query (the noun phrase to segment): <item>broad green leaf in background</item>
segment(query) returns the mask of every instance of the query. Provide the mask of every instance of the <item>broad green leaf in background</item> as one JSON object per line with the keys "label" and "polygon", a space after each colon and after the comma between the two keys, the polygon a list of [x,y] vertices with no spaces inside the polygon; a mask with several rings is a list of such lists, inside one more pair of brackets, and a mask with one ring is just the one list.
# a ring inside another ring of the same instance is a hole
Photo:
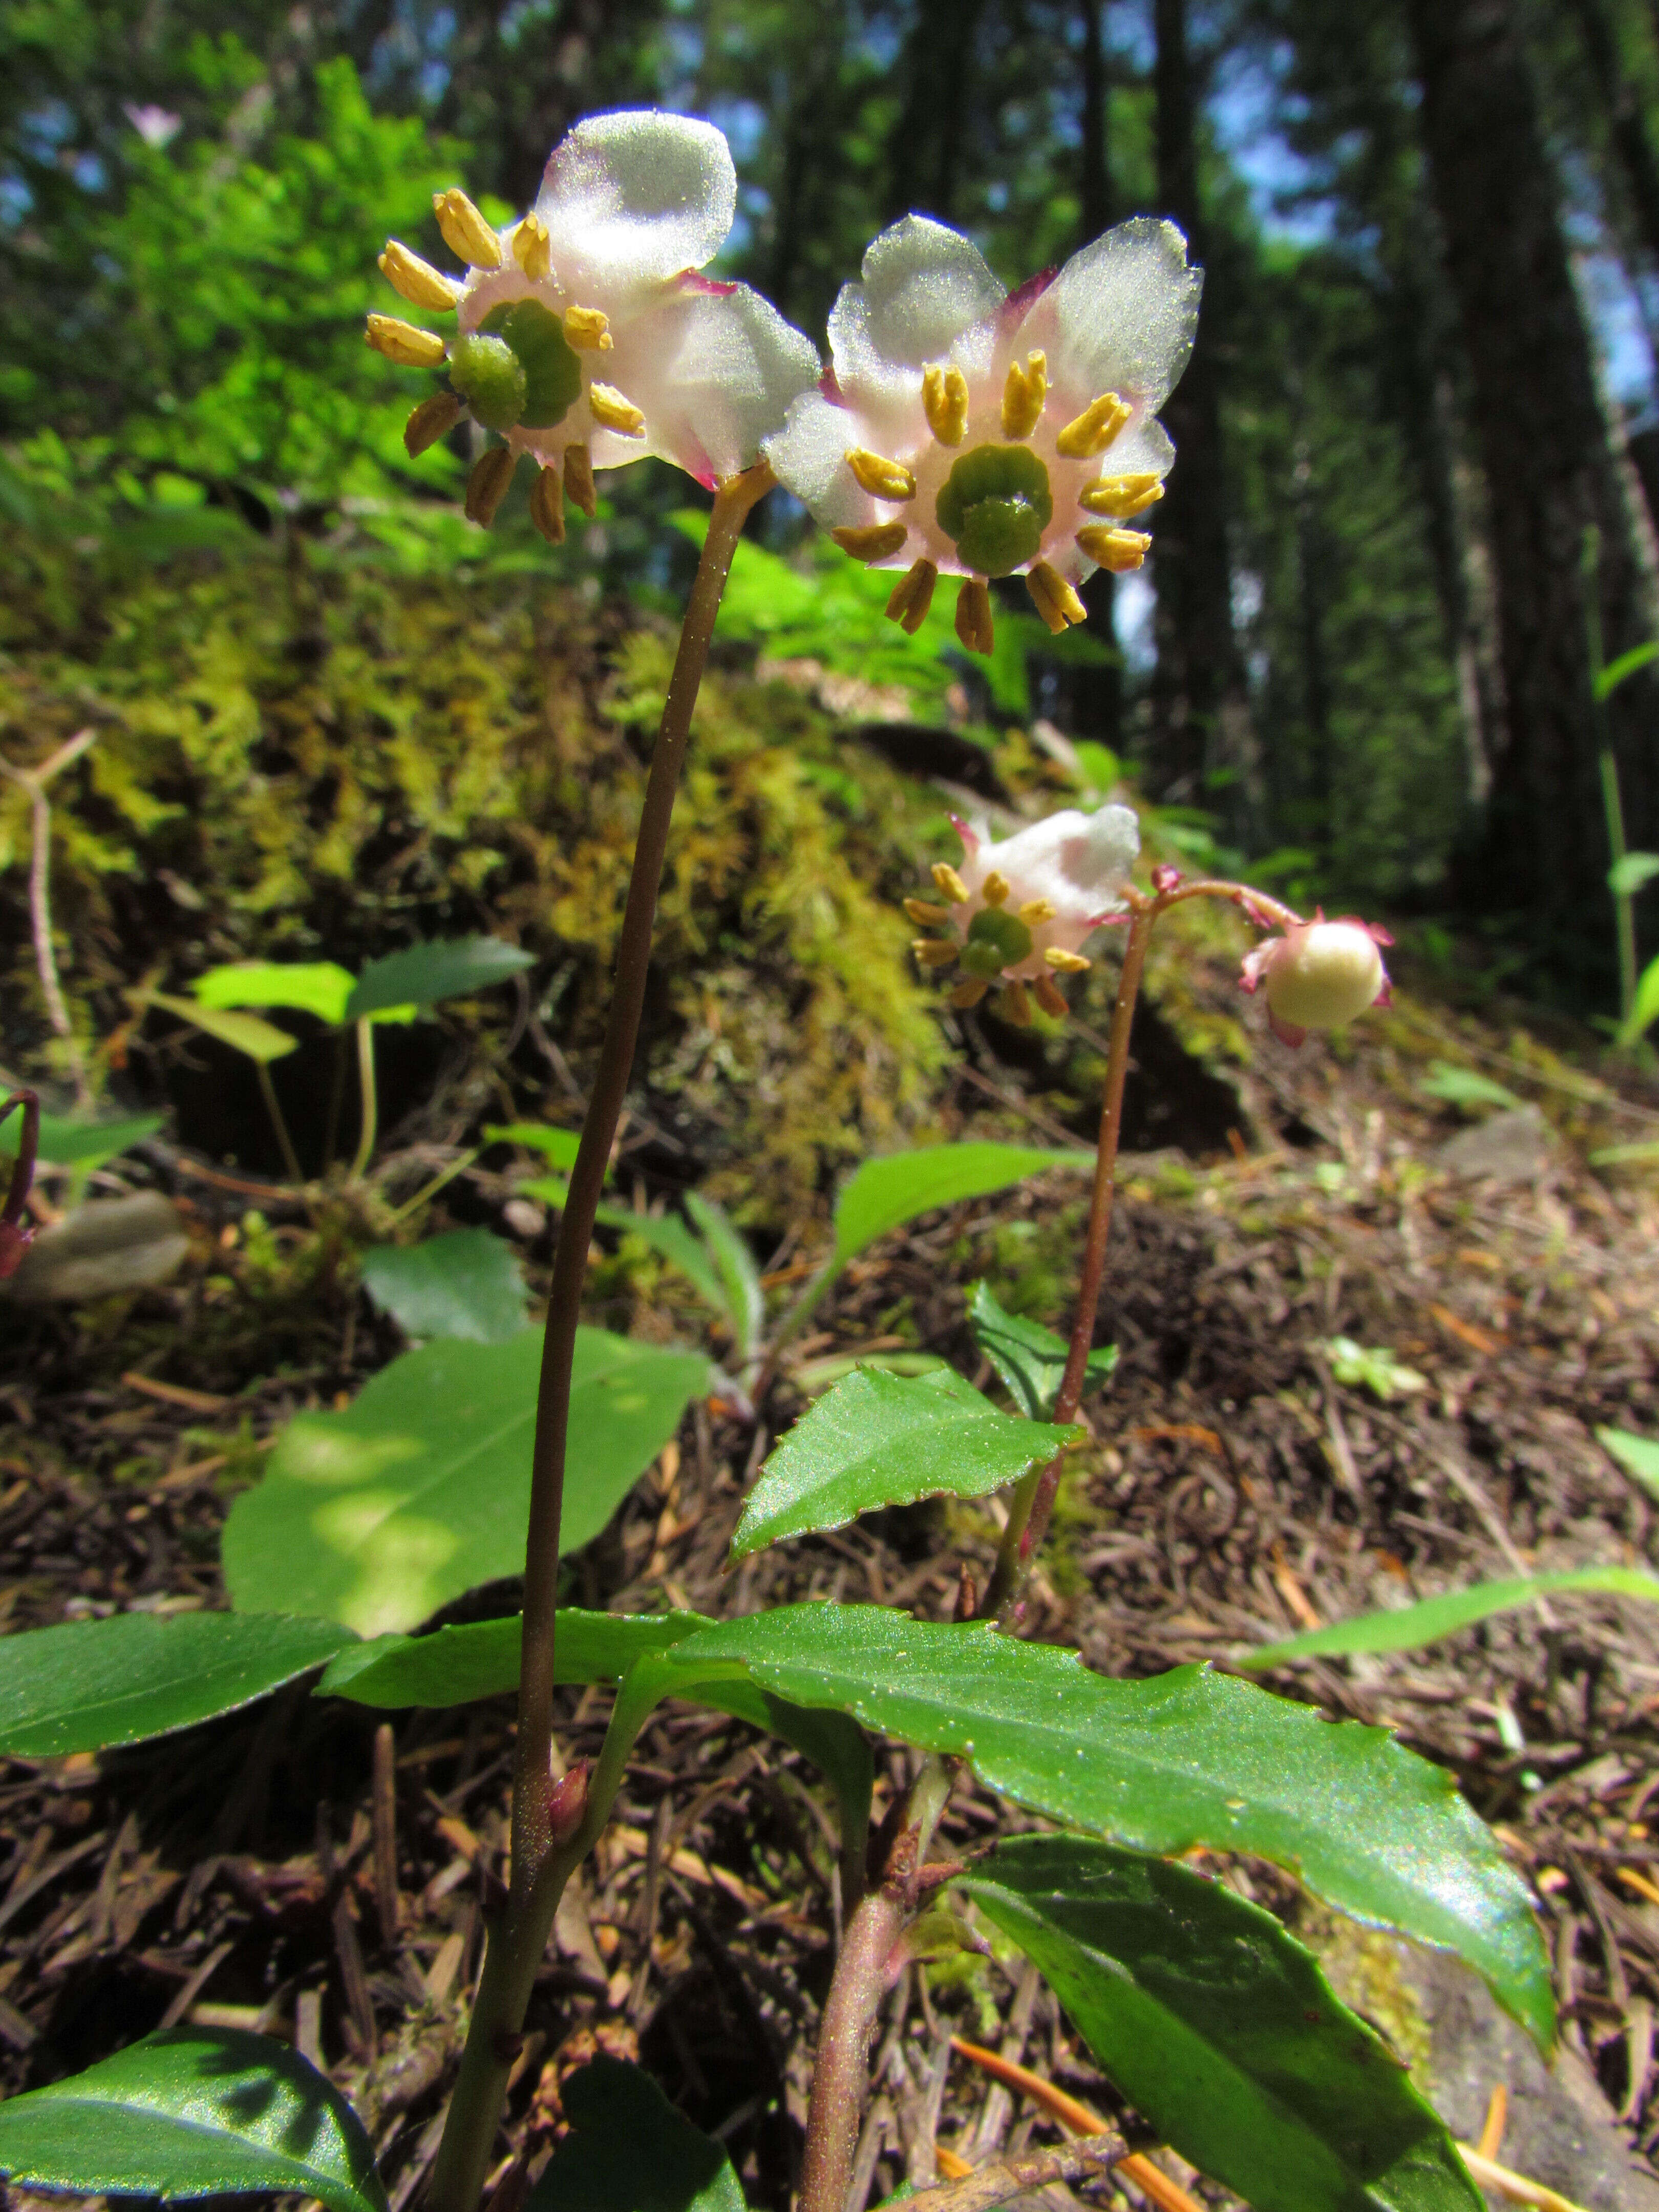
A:
{"label": "broad green leaf in background", "polygon": [[1626,681],[1659,656],[1659,642],[1646,641],[1621,653],[1595,673],[1594,679],[1595,696],[1598,702],[1602,702]]}
{"label": "broad green leaf in background", "polygon": [[216,966],[195,980],[192,987],[199,1005],[210,1009],[283,1007],[311,1014],[333,1027],[342,1025],[355,980],[346,969],[332,962],[283,963],[252,961]]}
{"label": "broad green leaf in background", "polygon": [[736,1356],[739,1361],[746,1359],[758,1348],[763,1322],[764,1300],[760,1275],[747,1242],[719,1204],[694,1190],[687,1193],[684,1202],[689,1216],[711,1255],[724,1290],[726,1317],[732,1328]]}
{"label": "broad green leaf in background", "polygon": [[1261,2212],[1481,2212],[1481,2203],[1446,2127],[1377,2035],[1337,2000],[1314,1958],[1267,1912],[1182,1866],[1077,1838],[1024,1836],[999,1846],[962,1885],[987,1916],[1039,1966],[1113,2085],[1180,2155]]}
{"label": "broad green leaf in background", "polygon": [[[1006,1312],[983,1280],[974,1285],[969,1309],[969,1321],[976,1346],[988,1357],[1025,1416],[1031,1420],[1045,1420],[1053,1410],[1062,1382],[1069,1349],[1065,1340],[1039,1323]],[[1119,1357],[1116,1346],[1092,1350],[1086,1363],[1085,1389],[1103,1385],[1113,1374]]]}
{"label": "broad green leaf in background", "polygon": [[1607,878],[1609,890],[1618,897],[1633,897],[1659,874],[1659,854],[1644,851],[1632,851],[1626,854],[1609,869]]}
{"label": "broad green leaf in background", "polygon": [[446,1231],[411,1247],[388,1245],[368,1249],[362,1255],[362,1283],[374,1303],[391,1314],[410,1339],[449,1338],[500,1344],[524,1329],[526,1292],[521,1266],[512,1247],[486,1230],[477,1227]]}
{"label": "broad green leaf in background", "polygon": [[634,2065],[601,2055],[561,2083],[560,2097],[570,2129],[529,2197],[526,2212],[746,2212],[744,2195],[725,2149],[684,2116],[646,2072]]}
{"label": "broad green leaf in background", "polygon": [[18,2185],[80,2193],[184,2198],[228,2192],[274,2191],[314,2197],[334,2212],[386,2212],[368,2135],[343,2095],[304,2058],[282,2043],[243,2031],[190,2027],[167,2031],[143,2039],[82,2074],[0,2103],[0,2169]]}
{"label": "broad green leaf in background", "polygon": [[96,1620],[71,1623],[0,1637],[0,1754],[43,1758],[129,1743],[182,1728],[248,1703],[332,1658],[356,1638],[337,1623],[271,1616],[198,1613],[165,1617],[131,1613]]}
{"label": "broad green leaf in background", "polygon": [[[365,1635],[413,1626],[448,1600],[487,1581],[522,1571],[541,1331],[532,1328],[501,1345],[435,1341],[402,1357],[374,1376],[345,1412],[297,1415],[273,1452],[265,1478],[235,1500],[223,1534],[223,1563],[234,1606],[242,1611],[302,1613],[343,1621]],[[568,1553],[591,1540],[675,1431],[687,1401],[707,1384],[707,1358],[580,1328],[574,1353],[562,1547]]]}
{"label": "broad green leaf in background", "polygon": [[1659,1577],[1632,1569],[1608,1565],[1485,1582],[1397,1608],[1384,1609],[1310,1630],[1292,1638],[1235,1653],[1230,1663],[1242,1669],[1257,1669],[1316,1656],[1386,1652],[1415,1649],[1455,1632],[1492,1615],[1529,1603],[1539,1597],[1579,1591],[1627,1596],[1659,1603]]}
{"label": "broad green leaf in background", "polygon": [[1004,1487],[1085,1434],[1079,1426],[1054,1427],[1000,1412],[953,1370],[943,1367],[912,1380],[872,1369],[859,1369],[817,1400],[774,1450],[750,1494],[732,1539],[732,1558],[741,1558],[786,1537],[843,1526],[864,1512],[942,1493],[975,1498]]}
{"label": "broad green leaf in background", "polygon": [[[67,1169],[94,1170],[156,1133],[165,1124],[161,1115],[143,1115],[100,1121],[56,1116],[42,1112],[40,1120],[38,1157],[41,1164]],[[0,1152],[15,1152],[13,1132],[19,1123],[0,1124]]]}
{"label": "broad green leaf in background", "polygon": [[922,1148],[867,1160],[843,1187],[836,1208],[833,1264],[838,1267],[889,1231],[922,1214],[974,1197],[989,1194],[1047,1169],[1060,1167],[1092,1174],[1096,1154],[1088,1151],[1042,1149],[988,1142],[975,1142]]}
{"label": "broad green leaf in background", "polygon": [[1490,1105],[1503,1109],[1516,1109],[1524,1103],[1514,1092],[1495,1080],[1472,1069],[1442,1060],[1433,1060],[1417,1086],[1422,1094],[1457,1106]]}
{"label": "broad green leaf in background", "polygon": [[1644,1489],[1659,1497],[1659,1439],[1648,1438],[1616,1427],[1601,1426],[1595,1431],[1599,1443]]}
{"label": "broad green leaf in background", "polygon": [[1659,957],[1656,957],[1644,970],[1638,982],[1631,1013],[1619,1032],[1619,1041],[1626,1046],[1632,1043],[1659,1018]]}
{"label": "broad green leaf in background", "polygon": [[368,965],[358,977],[346,1005],[345,1018],[352,1022],[382,1010],[411,1005],[425,1007],[449,998],[474,994],[533,965],[533,956],[499,939],[477,937],[417,944]]}
{"label": "broad green leaf in background", "polygon": [[574,1164],[580,1141],[580,1132],[542,1125],[517,1123],[507,1125],[487,1125],[483,1133],[485,1142],[504,1142],[541,1152],[556,1169],[568,1175]]}
{"label": "broad green leaf in background", "polygon": [[297,1049],[298,1039],[251,1013],[207,1007],[190,1000],[152,990],[141,994],[144,1002],[179,1016],[197,1029],[261,1064],[268,1064]]}

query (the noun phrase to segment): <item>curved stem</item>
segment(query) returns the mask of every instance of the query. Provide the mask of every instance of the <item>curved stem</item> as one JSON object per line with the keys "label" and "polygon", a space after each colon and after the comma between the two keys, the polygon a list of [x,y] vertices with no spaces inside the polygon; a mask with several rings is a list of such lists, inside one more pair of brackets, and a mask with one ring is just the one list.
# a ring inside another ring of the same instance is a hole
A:
{"label": "curved stem", "polygon": [[355,1183],[365,1176],[374,1151],[377,1133],[378,1109],[372,1021],[367,1017],[359,1018],[356,1024],[361,1106],[360,1138],[349,1178]]}
{"label": "curved stem", "polygon": [[305,1178],[278,1101],[268,1064],[263,1059],[255,1063],[262,1094],[290,1180],[297,1186],[304,1184]]}

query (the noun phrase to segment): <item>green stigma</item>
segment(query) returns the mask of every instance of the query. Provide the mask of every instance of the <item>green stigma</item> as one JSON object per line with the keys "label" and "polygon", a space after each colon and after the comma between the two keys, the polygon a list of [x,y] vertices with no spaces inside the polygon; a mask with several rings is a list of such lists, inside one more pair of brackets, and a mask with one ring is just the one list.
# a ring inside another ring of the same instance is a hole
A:
{"label": "green stigma", "polygon": [[1054,514],[1048,471],[1040,459],[1027,447],[981,445],[957,459],[937,496],[935,512],[940,526],[956,544],[960,556],[971,569],[989,577],[1008,574],[1036,559],[1043,533]]}
{"label": "green stigma", "polygon": [[511,347],[501,337],[475,333],[464,334],[452,344],[449,366],[452,386],[469,404],[476,419],[488,428],[506,432],[520,420],[526,402],[526,380],[523,366]]}
{"label": "green stigma", "polygon": [[465,398],[476,419],[488,428],[505,432],[518,425],[540,428],[558,423],[580,393],[582,380],[580,362],[566,339],[560,319],[537,301],[526,300],[498,307],[487,316],[477,331],[463,335],[451,348],[450,374],[453,386]]}
{"label": "green stigma", "polygon": [[1030,930],[1017,915],[998,908],[986,908],[973,915],[960,962],[966,974],[988,981],[1030,957],[1034,945]]}

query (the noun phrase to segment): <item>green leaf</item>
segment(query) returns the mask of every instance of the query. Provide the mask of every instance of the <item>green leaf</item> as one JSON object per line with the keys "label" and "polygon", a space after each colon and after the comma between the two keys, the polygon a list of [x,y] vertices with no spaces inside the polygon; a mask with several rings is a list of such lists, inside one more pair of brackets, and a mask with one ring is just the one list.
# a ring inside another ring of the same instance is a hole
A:
{"label": "green leaf", "polygon": [[[410,1706],[441,1708],[514,1691],[520,1675],[521,1615],[442,1628],[423,1636],[386,1635],[343,1649],[317,1685],[315,1695],[343,1695],[357,1703],[390,1710]],[[569,1685],[620,1680],[639,1657],[654,1655],[711,1623],[708,1617],[690,1611],[627,1617],[561,1606],[556,1619],[556,1680]]]}
{"label": "green leaf", "polygon": [[1613,1426],[1601,1426],[1595,1431],[1598,1442],[1649,1493],[1659,1498],[1659,1442]]}
{"label": "green leaf", "polygon": [[600,1204],[596,1210],[596,1220],[602,1224],[638,1237],[684,1274],[708,1305],[718,1315],[726,1310],[724,1285],[708,1251],[678,1215],[652,1216],[620,1205]]}
{"label": "green leaf", "polygon": [[[1037,1421],[1048,1418],[1058,1396],[1068,1354],[1068,1345],[1056,1334],[1036,1322],[1005,1312],[984,1280],[974,1285],[968,1317],[976,1347],[988,1357],[1028,1419]],[[1119,1355],[1116,1346],[1098,1348],[1088,1354],[1085,1388],[1104,1383],[1114,1372]]]}
{"label": "green leaf", "polygon": [[1659,1160],[1659,1141],[1650,1140],[1614,1146],[1591,1152],[1588,1157],[1591,1166],[1648,1164]]}
{"label": "green leaf", "polygon": [[198,1030],[258,1062],[268,1064],[295,1050],[299,1040],[252,1014],[205,1007],[189,1000],[152,990],[141,995],[146,1003],[177,1015]]}
{"label": "green leaf", "polygon": [[[403,1356],[374,1376],[345,1412],[299,1414],[279,1441],[264,1479],[234,1501],[223,1535],[223,1565],[234,1605],[240,1611],[310,1613],[371,1634],[412,1626],[450,1599],[487,1581],[522,1571],[542,1331],[530,1328],[501,1345],[439,1340]],[[706,1387],[708,1360],[583,1328],[577,1331],[561,1549],[573,1553],[599,1533],[635,1481],[673,1434],[688,1399]]]}
{"label": "green leaf", "polygon": [[356,1640],[350,1631],[328,1621],[200,1612],[167,1617],[131,1613],[9,1635],[0,1639],[0,1754],[43,1758],[129,1743],[188,1726],[250,1702],[327,1661]]}
{"label": "green leaf", "polygon": [[411,1004],[423,1008],[449,998],[472,994],[534,964],[532,955],[499,939],[484,936],[417,944],[368,965],[358,978],[344,1009],[347,1020],[355,1021],[378,1012]]}
{"label": "green leaf", "polygon": [[1650,881],[1659,876],[1659,854],[1641,851],[1632,851],[1627,853],[1609,869],[1607,878],[1608,887],[1616,897],[1632,897],[1640,892]]}
{"label": "green leaf", "polygon": [[521,1267],[512,1248],[484,1229],[477,1227],[444,1232],[410,1248],[387,1245],[368,1249],[362,1255],[362,1282],[374,1303],[391,1314],[410,1339],[447,1338],[500,1344],[524,1329],[526,1292]]}
{"label": "green leaf", "polygon": [[355,985],[349,971],[331,962],[295,963],[248,962],[226,964],[208,970],[192,984],[198,1004],[210,1009],[283,1007],[312,1014],[331,1026],[344,1023],[346,1005]]}
{"label": "green leaf", "polygon": [[1631,1013],[1619,1031],[1619,1042],[1626,1046],[1635,1042],[1659,1017],[1659,957],[1656,957],[1644,970],[1638,982]]}
{"label": "green leaf", "polygon": [[1659,654],[1659,642],[1647,641],[1626,651],[1599,671],[1594,679],[1595,696],[1598,702],[1604,701],[1629,678],[1651,663]]}
{"label": "green leaf", "polygon": [[517,1123],[507,1125],[486,1125],[483,1135],[487,1142],[504,1142],[541,1152],[555,1167],[567,1174],[574,1167],[580,1141],[580,1132],[541,1125]]}
{"label": "green leaf", "polygon": [[1025,1836],[1001,1845],[961,1884],[985,1913],[1042,1970],[1113,2085],[1181,2156],[1261,2212],[1481,2212],[1481,2203],[1447,2129],[1379,2037],[1336,1999],[1315,1959],[1267,1912],[1183,1867],[1078,1838]]}
{"label": "green leaf", "polygon": [[570,2128],[529,2198],[526,2212],[746,2212],[744,2193],[725,2149],[687,2119],[648,2075],[635,2065],[599,2056],[562,2083],[561,2099]]}
{"label": "green leaf", "polygon": [[326,2078],[287,2045],[246,2032],[190,2027],[152,2034],[82,2074],[0,2104],[0,2166],[16,2185],[76,2192],[183,2198],[228,2192],[277,2191],[315,2197],[334,2212],[386,2212],[368,2136],[349,2106]]}
{"label": "green leaf", "polygon": [[1518,1109],[1523,1102],[1504,1085],[1474,1070],[1441,1060],[1434,1060],[1417,1085],[1421,1094],[1456,1106],[1489,1105],[1505,1109]]}
{"label": "green leaf", "polygon": [[[161,1115],[144,1115],[97,1121],[40,1114],[37,1156],[42,1164],[91,1171],[155,1134],[165,1125]],[[0,1150],[9,1148],[15,1154],[16,1120],[0,1125]]]}
{"label": "green leaf", "polygon": [[[1397,1608],[1388,1608],[1323,1626],[1281,1641],[1236,1653],[1230,1662],[1239,1668],[1256,1669],[1315,1656],[1395,1651],[1419,1648],[1498,1613],[1516,1608],[1541,1596],[1579,1591],[1599,1592],[1659,1601],[1659,1578],[1636,1570],[1611,1566],[1583,1568],[1482,1583]],[[1656,1460],[1659,1463],[1659,1447],[1649,1446]]]}
{"label": "green leaf", "polygon": [[913,1379],[862,1367],[817,1399],[770,1455],[749,1496],[732,1539],[732,1557],[738,1559],[786,1537],[843,1526],[866,1511],[943,1493],[974,1498],[997,1490],[1050,1459],[1085,1433],[1080,1427],[1051,1427],[1000,1412],[955,1372],[945,1367]]}
{"label": "green leaf", "polygon": [[1042,1149],[980,1142],[921,1148],[866,1161],[843,1188],[836,1209],[833,1266],[837,1268],[887,1231],[922,1214],[974,1197],[988,1194],[1045,1170],[1061,1167],[1092,1174],[1096,1156],[1091,1151]]}
{"label": "green leaf", "polygon": [[1147,1681],[1123,1682],[1091,1673],[1073,1653],[1010,1639],[988,1626],[919,1623],[884,1607],[805,1603],[745,1618],[694,1635],[642,1666],[673,1677],[663,1694],[698,1697],[697,1677],[742,1668],[754,1683],[793,1703],[848,1711],[863,1725],[930,1751],[968,1759],[983,1784],[1034,1809],[1141,1850],[1176,1856],[1195,1846],[1250,1852],[1291,1869],[1317,1893],[1351,1915],[1455,1949],[1488,1979],[1500,2000],[1547,2046],[1553,2032],[1550,1969],[1524,1888],[1447,1773],[1398,1746],[1383,1729],[1327,1722],[1316,1710],[1198,1668],[1183,1668]]}
{"label": "green leaf", "polygon": [[687,1192],[684,1201],[688,1213],[713,1258],[725,1295],[725,1310],[732,1334],[737,1359],[744,1361],[758,1348],[763,1323],[764,1297],[758,1270],[746,1240],[716,1202],[695,1191]]}

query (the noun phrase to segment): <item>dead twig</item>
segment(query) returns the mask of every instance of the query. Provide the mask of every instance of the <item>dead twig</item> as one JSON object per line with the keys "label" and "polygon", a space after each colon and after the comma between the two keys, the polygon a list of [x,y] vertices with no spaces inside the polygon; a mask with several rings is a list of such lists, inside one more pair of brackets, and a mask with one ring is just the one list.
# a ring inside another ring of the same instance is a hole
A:
{"label": "dead twig", "polygon": [[1127,2145],[1115,2131],[1109,2130],[1039,2152],[994,2161],[975,2170],[968,2177],[915,2193],[908,2202],[919,2212],[986,2212],[1022,2193],[1053,2184],[1094,2178],[1120,2163],[1127,2154]]}

